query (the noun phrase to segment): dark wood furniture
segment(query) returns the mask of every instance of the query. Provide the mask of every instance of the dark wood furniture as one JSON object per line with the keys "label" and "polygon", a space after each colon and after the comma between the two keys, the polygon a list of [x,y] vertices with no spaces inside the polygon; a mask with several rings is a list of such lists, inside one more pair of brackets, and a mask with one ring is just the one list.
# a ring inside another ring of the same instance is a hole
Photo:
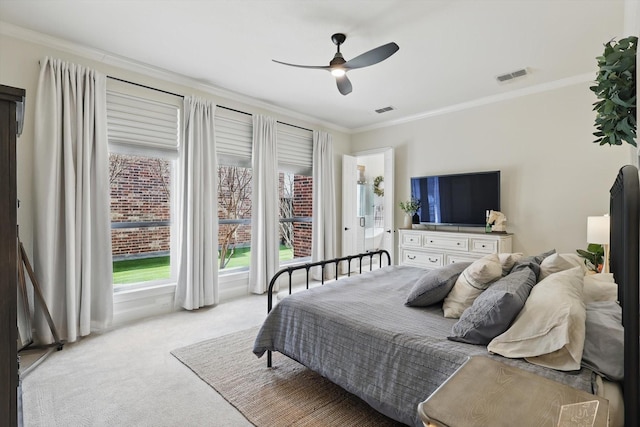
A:
{"label": "dark wood furniture", "polygon": [[19,383],[17,353],[17,267],[18,263],[17,250],[17,209],[16,164],[17,108],[17,102],[23,102],[25,91],[21,89],[0,85],[0,426],[18,426],[18,387]]}

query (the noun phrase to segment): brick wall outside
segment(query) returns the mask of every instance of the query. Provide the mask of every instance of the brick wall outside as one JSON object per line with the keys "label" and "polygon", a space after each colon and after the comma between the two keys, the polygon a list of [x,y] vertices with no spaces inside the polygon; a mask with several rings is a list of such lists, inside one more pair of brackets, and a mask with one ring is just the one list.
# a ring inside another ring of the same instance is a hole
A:
{"label": "brick wall outside", "polygon": [[[169,162],[165,160],[136,156],[110,154],[110,182],[111,219],[112,223],[130,222],[147,222],[170,221],[170,175]],[[126,256],[169,251],[170,239],[170,227],[165,225],[160,227],[118,228],[111,230],[112,242],[112,252],[114,256]]]}
{"label": "brick wall outside", "polygon": [[[169,162],[165,160],[136,156],[110,154],[111,188],[111,223],[128,222],[149,222],[170,221],[170,181]],[[170,226],[160,226],[159,227],[117,228],[111,230],[113,256],[118,257],[152,255],[169,252],[170,247]],[[293,217],[312,217],[312,177],[295,176],[293,186]],[[301,223],[297,222],[293,224],[294,234],[293,240],[294,258],[311,256],[311,223]],[[227,186],[222,185],[218,201],[218,210],[219,218],[250,218],[251,192],[250,185],[243,190],[241,199],[238,204],[238,210],[245,212],[237,216],[227,214],[224,209],[226,205],[224,198],[232,197]],[[239,247],[251,245],[251,224],[234,225],[230,224],[221,224],[219,228],[219,244],[225,239],[230,227],[236,229],[230,243]],[[280,188],[280,197],[284,197],[281,177]],[[250,179],[250,170],[248,175],[243,178]]]}

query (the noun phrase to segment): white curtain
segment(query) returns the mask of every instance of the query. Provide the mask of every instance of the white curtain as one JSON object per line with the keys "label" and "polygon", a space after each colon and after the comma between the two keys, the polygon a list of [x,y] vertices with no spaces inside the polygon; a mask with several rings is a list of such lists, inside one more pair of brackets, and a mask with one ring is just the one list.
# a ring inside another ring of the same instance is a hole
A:
{"label": "white curtain", "polygon": [[180,172],[181,199],[178,206],[179,240],[179,256],[178,279],[175,296],[175,305],[190,310],[218,303],[218,271],[217,267],[218,249],[217,182],[217,163],[215,145],[214,120],[216,106],[210,102],[192,97],[186,97],[184,103],[184,144],[181,157]]}
{"label": "white curtain", "polygon": [[[112,320],[113,298],[109,195],[109,165],[106,124],[106,85],[105,76],[91,69],[54,59],[42,59],[35,105],[34,165],[34,269],[48,307],[61,339],[72,342],[92,331],[106,328]],[[50,343],[54,341],[41,309],[35,308],[36,333],[43,342]]]}
{"label": "white curtain", "polygon": [[253,118],[252,186],[251,244],[251,261],[249,281],[251,292],[261,294],[267,290],[269,281],[276,271],[279,265],[279,244],[278,240],[279,230],[279,204],[277,154],[277,124],[275,119],[254,113]]}
{"label": "white curtain", "polygon": [[[325,259],[331,259],[336,257],[336,220],[334,166],[333,146],[331,133],[319,131],[313,131],[313,205],[314,209],[312,231],[312,262],[319,261]],[[325,278],[335,277],[335,269],[333,265],[326,265],[325,270]],[[314,278],[320,279],[321,267],[314,267]]]}

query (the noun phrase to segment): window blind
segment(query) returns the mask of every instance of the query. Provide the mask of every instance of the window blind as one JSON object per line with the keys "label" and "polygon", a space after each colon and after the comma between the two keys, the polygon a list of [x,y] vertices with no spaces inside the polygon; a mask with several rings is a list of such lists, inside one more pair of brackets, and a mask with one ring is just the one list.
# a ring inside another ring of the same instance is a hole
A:
{"label": "window blind", "polygon": [[278,168],[282,171],[289,172],[301,175],[312,175],[312,151],[313,147],[312,132],[307,130],[297,128],[279,123],[277,131]]}
{"label": "window blind", "polygon": [[173,105],[124,94],[113,91],[107,91],[107,127],[109,144],[113,147],[123,148],[127,151],[138,151],[135,149],[153,149],[166,154],[177,155],[179,147],[179,107]]}
{"label": "window blind", "polygon": [[219,165],[232,166],[251,167],[252,147],[252,116],[234,111],[216,108],[215,124],[216,146]]}

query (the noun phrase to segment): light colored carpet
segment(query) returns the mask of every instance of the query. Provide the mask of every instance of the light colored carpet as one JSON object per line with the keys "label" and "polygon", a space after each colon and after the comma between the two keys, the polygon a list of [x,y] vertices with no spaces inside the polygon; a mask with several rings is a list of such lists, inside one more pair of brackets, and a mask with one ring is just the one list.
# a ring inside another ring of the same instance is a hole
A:
{"label": "light colored carpet", "polygon": [[387,427],[404,425],[392,420],[375,411],[360,399],[296,362],[278,353],[274,353],[273,368],[266,368],[266,356],[259,359],[252,353],[253,342],[259,329],[252,328],[247,330],[208,340],[172,351],[173,355],[181,361],[203,380],[217,391],[255,425],[260,427],[285,426],[329,426]]}
{"label": "light colored carpet", "polygon": [[170,354],[170,350],[204,340],[257,326],[262,322],[266,314],[266,295],[252,295],[223,303],[215,307],[188,312],[182,311],[152,318],[122,326],[101,334],[92,335],[72,344],[66,344],[63,350],[52,354],[23,379],[24,427],[109,427],[116,426],[141,427],[251,427],[251,423],[212,388],[192,374],[190,370]]}

